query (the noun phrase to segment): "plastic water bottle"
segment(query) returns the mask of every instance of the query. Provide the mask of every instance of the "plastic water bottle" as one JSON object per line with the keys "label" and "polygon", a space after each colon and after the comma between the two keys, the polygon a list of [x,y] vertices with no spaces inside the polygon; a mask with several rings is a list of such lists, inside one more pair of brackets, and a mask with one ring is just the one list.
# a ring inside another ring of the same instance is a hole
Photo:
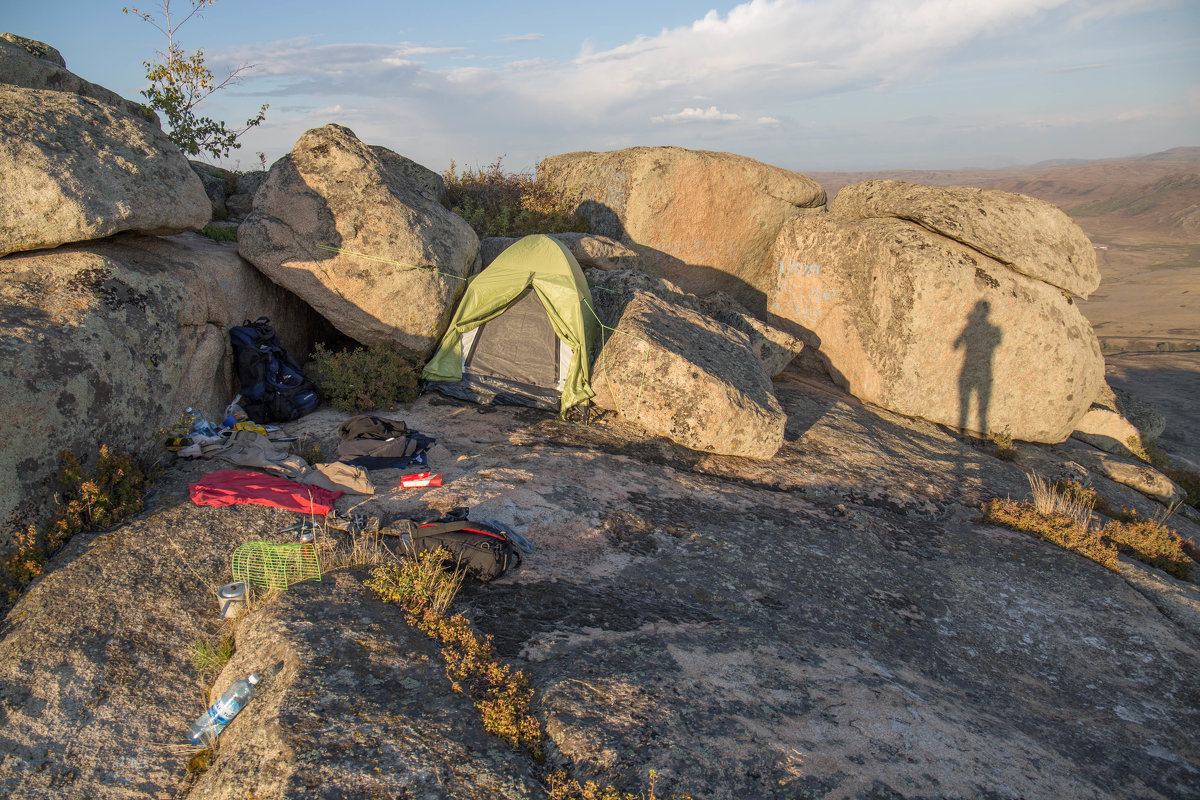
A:
{"label": "plastic water bottle", "polygon": [[259,681],[258,675],[252,674],[245,679],[238,680],[192,724],[189,734],[189,742],[195,746],[205,746],[211,744],[225,727],[249,701],[253,693],[254,687]]}
{"label": "plastic water bottle", "polygon": [[217,435],[217,429],[210,422],[191,407],[185,409],[186,419],[190,420],[192,425],[192,432],[198,434],[211,437]]}

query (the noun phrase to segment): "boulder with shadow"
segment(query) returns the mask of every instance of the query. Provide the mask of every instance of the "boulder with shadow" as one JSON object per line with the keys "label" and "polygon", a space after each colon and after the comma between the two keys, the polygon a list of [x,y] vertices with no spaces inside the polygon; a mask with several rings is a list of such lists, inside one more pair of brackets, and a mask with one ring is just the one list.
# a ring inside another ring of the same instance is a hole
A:
{"label": "boulder with shadow", "polygon": [[477,262],[479,240],[467,223],[442,206],[431,183],[413,178],[431,172],[398,155],[365,145],[347,128],[332,124],[304,133],[289,154],[276,162],[255,195],[252,212],[238,229],[239,252],[274,281],[299,296],[346,335],[365,345],[390,344],[424,355],[435,347]]}
{"label": "boulder with shadow", "polygon": [[[547,234],[567,246],[581,267],[605,270],[628,268],[637,268],[639,258],[637,252],[606,236],[577,232],[562,232]],[[481,240],[482,265],[486,267],[508,247],[518,241],[520,237],[486,237]]]}
{"label": "boulder with shadow", "polygon": [[0,254],[56,247],[61,244],[99,239],[125,231],[159,235],[199,229],[211,219],[211,207],[201,182],[179,149],[161,130],[110,105],[74,93],[0,85],[0,209]]}
{"label": "boulder with shadow", "polygon": [[770,378],[753,352],[748,336],[685,305],[670,302],[651,292],[635,289],[614,330],[606,332],[606,342],[592,370],[593,401],[598,407],[615,411],[622,418],[696,451],[763,459],[773,457],[782,446],[786,416],[773,392]]}
{"label": "boulder with shadow", "polygon": [[687,291],[701,296],[719,290],[728,292],[753,313],[762,315],[775,273],[771,250],[778,232],[788,220],[826,204],[825,192],[817,183],[804,175],[734,154],[669,147],[637,147],[608,152],[576,152],[549,157],[538,165],[538,178],[549,181],[589,222],[590,230],[628,246],[640,255],[638,268],[674,282]]}
{"label": "boulder with shadow", "polygon": [[268,315],[287,350],[302,361],[318,337],[329,337],[334,331],[298,298],[270,281],[238,255],[235,248],[195,234],[164,238],[124,234],[104,240],[0,258],[0,282],[6,299],[0,306],[0,390],[6,418],[15,422],[0,439],[0,551],[31,521],[42,517],[58,467],[57,452],[69,448],[87,463],[102,443],[122,452],[163,454],[150,432],[174,422],[186,406],[194,407],[210,419],[217,419],[236,390],[228,330],[245,319]]}
{"label": "boulder with shadow", "polygon": [[1111,386],[1106,382],[1101,387],[1100,392],[1085,415],[1077,424],[1073,437],[1114,455],[1135,457],[1134,448],[1141,449],[1144,442],[1157,438],[1166,429],[1166,421],[1161,412],[1128,392]]}
{"label": "boulder with shadow", "polygon": [[1045,282],[1086,299],[1101,284],[1095,251],[1088,237],[1068,215],[1052,203],[1017,193],[968,187],[939,187],[892,180],[870,180],[842,188],[830,204],[830,212],[851,219],[895,218],[911,221],[930,231],[963,244],[1003,264],[1014,271]]}
{"label": "boulder with shadow", "polygon": [[1073,432],[1103,384],[1104,363],[1091,326],[1066,291],[1016,271],[989,256],[910,221],[893,218],[853,219],[829,213],[796,218],[785,226],[775,246],[775,261],[782,265],[770,312],[822,356],[833,379],[856,397],[897,412],[981,434],[1005,433],[1024,441],[1061,442]]}

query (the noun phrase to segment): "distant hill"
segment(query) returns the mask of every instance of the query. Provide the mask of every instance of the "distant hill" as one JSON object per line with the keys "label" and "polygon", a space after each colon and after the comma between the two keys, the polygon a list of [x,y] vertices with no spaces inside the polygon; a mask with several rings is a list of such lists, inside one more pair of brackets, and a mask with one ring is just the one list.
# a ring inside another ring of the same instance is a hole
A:
{"label": "distant hill", "polygon": [[1161,241],[1200,244],[1200,147],[1179,147],[1158,153],[1115,160],[1087,161],[1062,160],[1026,167],[991,170],[889,170],[869,172],[805,172],[823,186],[831,199],[843,186],[871,179],[888,179],[943,186],[968,186],[1017,192],[1055,203],[1069,214],[1095,239],[1106,239],[1113,230],[1125,233],[1132,222],[1141,227],[1141,237]]}

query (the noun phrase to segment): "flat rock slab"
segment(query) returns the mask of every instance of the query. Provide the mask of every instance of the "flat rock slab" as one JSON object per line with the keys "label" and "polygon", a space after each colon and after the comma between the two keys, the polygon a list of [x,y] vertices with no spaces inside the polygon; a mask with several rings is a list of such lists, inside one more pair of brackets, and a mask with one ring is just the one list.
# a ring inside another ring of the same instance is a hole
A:
{"label": "flat rock slab", "polygon": [[[783,449],[768,462],[704,454],[646,437],[616,418],[585,427],[530,409],[484,408],[430,396],[391,416],[439,439],[429,455],[444,484],[427,490],[395,489],[400,470],[377,471],[375,497],[338,499],[338,509],[395,519],[470,505],[473,517],[509,524],[537,545],[522,567],[491,584],[468,586],[455,603],[534,684],[551,767],[645,793],[650,769],[658,771],[658,794],[713,798],[1186,797],[1200,790],[1200,703],[1193,678],[1200,666],[1200,638],[1170,620],[1118,574],[1030,537],[974,523],[979,497],[1024,493],[1023,465],[1002,463],[928,424],[868,408],[843,395],[786,372],[775,391],[789,416]],[[204,701],[186,656],[197,634],[219,632],[210,589],[228,580],[227,554],[235,542],[271,536],[295,514],[256,507],[205,509],[188,505],[182,488],[211,465],[185,464],[161,485],[150,513],[111,534],[76,539],[65,559],[12,609],[0,643],[0,688],[4,718],[0,790],[20,797],[298,797],[324,796],[539,797],[540,766],[473,729],[469,702],[450,692],[430,643],[406,629],[397,608],[380,604],[358,584],[365,572],[333,572],[238,621],[236,654],[213,687],[217,692],[250,670],[267,674],[264,690],[228,728],[211,769],[189,784],[182,753],[146,743],[175,741]],[[343,414],[322,410],[287,427],[332,449]],[[1196,600],[1197,587],[1163,578],[1182,603]],[[119,590],[145,586],[133,601],[116,601]]]}

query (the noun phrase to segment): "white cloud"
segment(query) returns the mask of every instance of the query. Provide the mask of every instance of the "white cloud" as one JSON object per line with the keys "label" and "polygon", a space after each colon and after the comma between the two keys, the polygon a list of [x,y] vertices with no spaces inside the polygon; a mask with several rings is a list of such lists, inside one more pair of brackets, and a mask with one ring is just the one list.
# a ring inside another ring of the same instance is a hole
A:
{"label": "white cloud", "polygon": [[1047,74],[1057,74],[1081,71],[1104,68],[1112,65],[1108,63],[1092,63],[1090,64],[1081,64],[1047,70]]}
{"label": "white cloud", "polygon": [[[378,142],[405,152],[407,137],[417,146],[446,139],[448,145],[480,144],[451,156],[488,158],[507,151],[514,166],[531,164],[532,158],[570,149],[597,149],[661,141],[666,128],[674,145],[729,149],[769,160],[777,153],[796,159],[798,132],[827,150],[879,149],[867,140],[894,134],[872,124],[942,114],[976,73],[1002,87],[1023,72],[1082,72],[1108,66],[1111,50],[1052,51],[1050,64],[1043,46],[1074,20],[1111,20],[1126,0],[748,0],[724,13],[712,11],[693,22],[631,37],[603,51],[584,41],[574,58],[510,60],[501,42],[541,41],[543,34],[496,35],[490,45],[466,48],[443,42],[402,42],[395,44],[322,44],[312,37],[229,50],[210,56],[210,64],[258,62],[239,91],[259,95],[278,113],[292,98],[310,108],[337,103],[356,110],[373,107],[388,138]],[[966,102],[987,118],[1061,129],[1063,120],[1033,111],[997,94],[997,104]],[[1136,107],[1140,101],[1114,100],[1109,113]],[[1127,0],[1138,11],[1167,0]],[[959,93],[939,94],[928,87],[940,81]],[[770,117],[745,111],[770,108]]]}
{"label": "white cloud", "polygon": [[716,106],[711,106],[707,109],[695,108],[685,108],[680,112],[652,117],[651,121],[655,123],[671,122],[676,123],[719,121],[735,121],[741,119],[740,115],[732,113],[725,113],[718,110]]}
{"label": "white cloud", "polygon": [[529,59],[509,62],[504,65],[505,71],[524,70],[534,69],[549,65],[551,62],[541,58]]}

